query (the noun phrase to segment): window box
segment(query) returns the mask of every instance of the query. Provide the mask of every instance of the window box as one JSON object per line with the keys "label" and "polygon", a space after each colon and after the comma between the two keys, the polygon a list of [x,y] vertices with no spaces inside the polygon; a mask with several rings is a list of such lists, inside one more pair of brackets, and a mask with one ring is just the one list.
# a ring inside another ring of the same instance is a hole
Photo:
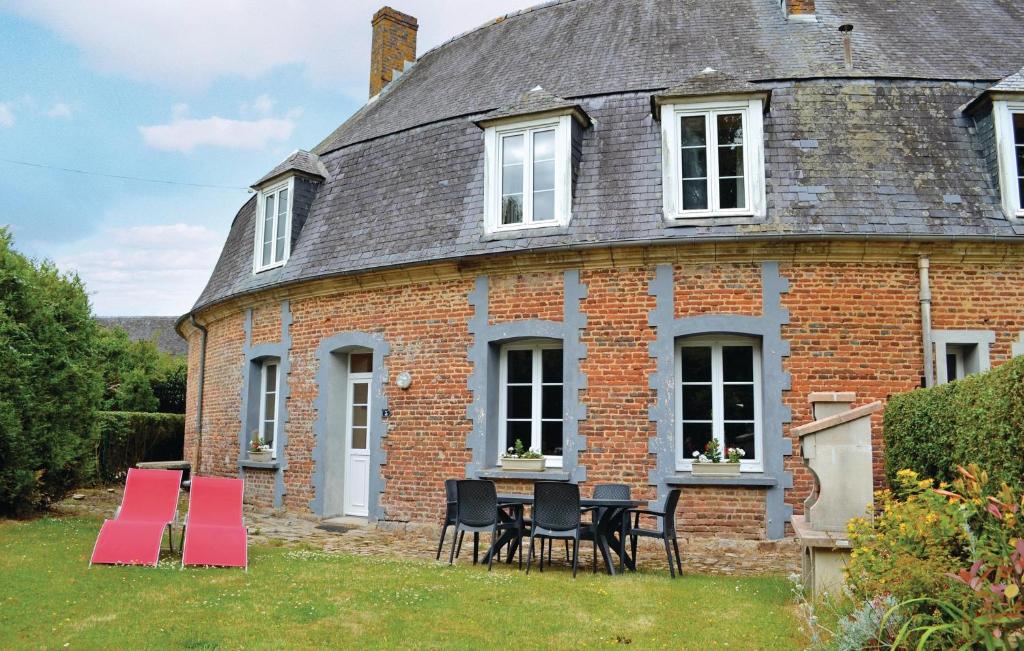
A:
{"label": "window box", "polygon": [[249,451],[248,456],[249,460],[259,463],[269,463],[272,459],[272,452],[268,450],[268,451],[257,452]]}
{"label": "window box", "polygon": [[728,462],[712,463],[692,462],[691,467],[692,474],[704,476],[740,476],[741,464]]}
{"label": "window box", "polygon": [[546,464],[546,459],[543,457],[539,458],[533,459],[502,458],[502,469],[506,471],[517,472],[541,472],[545,470]]}

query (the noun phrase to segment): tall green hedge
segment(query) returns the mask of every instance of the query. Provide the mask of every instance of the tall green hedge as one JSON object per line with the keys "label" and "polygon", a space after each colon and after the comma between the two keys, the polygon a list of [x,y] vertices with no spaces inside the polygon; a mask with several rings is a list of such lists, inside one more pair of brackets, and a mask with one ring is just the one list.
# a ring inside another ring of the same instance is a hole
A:
{"label": "tall green hedge", "polygon": [[995,478],[1018,487],[1024,485],[1024,357],[1018,357],[991,371],[948,384],[892,397],[885,412],[884,430],[886,471],[891,484],[897,471],[904,468],[915,470],[922,476],[948,481],[953,479],[958,465],[977,463]]}
{"label": "tall green hedge", "polygon": [[129,469],[141,461],[154,461],[177,460],[183,458],[184,426],[184,414],[129,412],[97,412],[95,437],[96,451],[94,465],[89,470],[93,480],[105,483],[120,480]]}
{"label": "tall green hedge", "polygon": [[95,354],[98,327],[92,317],[85,288],[77,277],[59,272],[50,262],[35,262],[14,251],[9,233],[0,227],[0,515],[25,515],[60,498],[82,479],[83,460],[89,456],[95,407],[104,389]]}

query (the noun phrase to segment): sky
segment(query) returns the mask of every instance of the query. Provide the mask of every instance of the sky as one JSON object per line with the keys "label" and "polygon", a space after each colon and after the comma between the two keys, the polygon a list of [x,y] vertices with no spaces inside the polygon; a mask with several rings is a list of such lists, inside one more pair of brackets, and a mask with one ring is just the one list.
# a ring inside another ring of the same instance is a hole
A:
{"label": "sky", "polygon": [[[236,212],[248,198],[248,186],[297,148],[310,149],[367,101],[371,17],[385,2],[302,0],[0,0],[0,225],[12,230],[16,249],[36,259],[47,259],[84,280],[96,315],[180,315],[189,311],[208,279]],[[537,0],[394,0],[392,6],[419,19],[418,53],[503,14],[535,4]]]}

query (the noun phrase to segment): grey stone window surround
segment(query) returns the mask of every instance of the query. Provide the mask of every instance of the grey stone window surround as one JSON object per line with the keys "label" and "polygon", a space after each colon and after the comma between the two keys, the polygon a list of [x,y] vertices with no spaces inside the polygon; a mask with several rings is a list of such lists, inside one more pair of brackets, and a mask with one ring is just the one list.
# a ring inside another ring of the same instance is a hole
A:
{"label": "grey stone window surround", "polygon": [[1011,357],[1016,357],[1024,355],[1024,331],[1020,331],[1017,340],[1013,341],[1011,345]]}
{"label": "grey stone window surround", "polygon": [[[472,400],[466,416],[473,422],[466,444],[473,456],[466,467],[466,476],[470,478],[504,478],[557,480],[578,483],[586,480],[586,468],[578,464],[578,454],[586,449],[586,438],[578,433],[578,422],[586,418],[586,409],[579,399],[580,391],[586,388],[586,376],[580,371],[580,363],[586,356],[586,346],[581,342],[580,335],[588,320],[580,309],[580,303],[587,295],[586,287],[580,283],[578,270],[565,270],[563,274],[563,322],[534,319],[493,324],[489,324],[489,277],[477,276],[474,289],[468,297],[474,313],[469,322],[469,330],[474,340],[469,350],[469,360],[473,368],[467,382]],[[498,423],[500,345],[516,341],[536,338],[561,340],[563,345],[563,467],[539,473],[508,473],[496,465],[499,454]]]}
{"label": "grey stone window surround", "polygon": [[[252,326],[253,310],[248,308],[245,312],[243,354],[244,361],[241,394],[239,445],[239,477],[244,480],[246,469],[269,469],[275,471],[273,508],[281,508],[284,492],[283,472],[287,469],[287,400],[289,396],[290,352],[292,344],[290,330],[292,319],[289,302],[285,299],[281,304],[281,339],[275,343],[252,345]],[[260,400],[260,368],[263,362],[271,359],[278,362],[279,383],[276,408],[278,417],[278,429],[275,433],[276,458],[270,462],[255,462],[248,459],[247,452],[250,439],[249,433],[258,428]]]}
{"label": "grey stone window surround", "polygon": [[949,382],[945,361],[946,351],[949,346],[975,346],[973,358],[964,360],[965,368],[965,375],[986,371],[990,369],[990,349],[995,340],[995,332],[990,330],[933,330],[931,337],[934,348],[936,364],[936,384],[944,384]]}
{"label": "grey stone window surround", "polygon": [[[788,281],[780,276],[777,262],[767,261],[761,264],[762,292],[762,316],[707,314],[679,319],[675,318],[675,296],[674,267],[670,264],[657,265],[648,293],[657,300],[649,316],[649,325],[656,329],[656,337],[650,346],[650,356],[656,360],[656,371],[651,375],[649,385],[656,393],[656,402],[649,408],[649,419],[656,423],[656,434],[649,442],[649,451],[656,456],[656,466],[650,473],[650,483],[656,486],[659,498],[663,498],[670,486],[693,486],[698,485],[764,487],[766,491],[766,538],[772,540],[784,538],[785,523],[791,520],[792,507],[784,502],[785,490],[793,487],[792,474],[784,470],[784,457],[792,454],[792,443],[783,433],[784,425],[792,420],[790,410],[782,401],[783,392],[790,389],[790,375],[783,370],[783,358],[790,354],[789,343],[781,338],[781,327],[789,322],[789,311],[781,305],[781,295],[788,291]],[[737,478],[703,478],[676,470],[675,375],[675,351],[677,338],[716,333],[760,337],[762,352],[762,440],[764,459],[764,472],[746,474]]]}
{"label": "grey stone window surround", "polygon": [[[330,517],[341,514],[342,506],[332,506],[328,496],[329,491],[327,469],[345,461],[343,455],[339,455],[328,444],[331,428],[332,413],[329,402],[332,387],[346,380],[347,368],[342,362],[351,349],[367,349],[372,351],[371,407],[369,416],[370,464],[368,521],[375,522],[386,519],[386,512],[382,506],[381,499],[385,486],[382,470],[387,458],[382,443],[388,432],[383,417],[388,402],[383,388],[388,381],[388,372],[384,358],[390,354],[390,347],[381,334],[352,331],[339,333],[322,339],[316,350],[318,368],[316,376],[317,396],[312,404],[317,416],[313,424],[314,446],[311,455],[313,464],[312,483],[314,494],[309,506],[318,517]],[[344,481],[343,468],[341,472],[332,472],[336,481]]]}

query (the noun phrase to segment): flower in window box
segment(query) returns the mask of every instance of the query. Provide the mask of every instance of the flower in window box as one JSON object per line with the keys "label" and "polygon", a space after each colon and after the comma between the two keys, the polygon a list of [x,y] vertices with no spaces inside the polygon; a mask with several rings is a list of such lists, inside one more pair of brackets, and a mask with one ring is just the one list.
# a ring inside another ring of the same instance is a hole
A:
{"label": "flower in window box", "polygon": [[745,451],[743,448],[735,447],[731,447],[726,449],[726,453],[727,459],[729,463],[739,463],[742,458],[745,457]]}

